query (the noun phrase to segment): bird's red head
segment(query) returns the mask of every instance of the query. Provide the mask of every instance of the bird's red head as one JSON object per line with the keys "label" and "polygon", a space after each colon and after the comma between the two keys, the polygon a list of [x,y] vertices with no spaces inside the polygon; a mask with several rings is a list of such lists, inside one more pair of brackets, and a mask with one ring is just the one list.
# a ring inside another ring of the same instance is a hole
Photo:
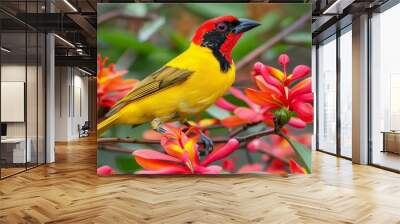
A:
{"label": "bird's red head", "polygon": [[192,39],[192,42],[200,46],[207,47],[211,49],[214,55],[219,61],[221,66],[221,70],[225,72],[229,69],[233,61],[232,60],[231,54],[234,47],[244,32],[248,31],[257,26],[260,25],[258,22],[246,19],[239,19],[233,16],[222,16],[220,17],[214,18],[207,21],[200,25]]}

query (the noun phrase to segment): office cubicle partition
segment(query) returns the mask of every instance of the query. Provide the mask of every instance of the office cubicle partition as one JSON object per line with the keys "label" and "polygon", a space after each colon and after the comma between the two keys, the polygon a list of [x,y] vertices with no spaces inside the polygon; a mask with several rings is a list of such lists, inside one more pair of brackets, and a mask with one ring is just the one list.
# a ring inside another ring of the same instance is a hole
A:
{"label": "office cubicle partition", "polygon": [[2,130],[2,134],[0,148],[0,178],[2,179],[27,170],[44,163],[46,159],[45,146],[45,65],[46,52],[45,49],[45,34],[25,23],[26,17],[29,13],[38,13],[43,10],[44,1],[2,1],[0,4],[0,45],[1,49],[0,60],[0,112],[0,119]]}

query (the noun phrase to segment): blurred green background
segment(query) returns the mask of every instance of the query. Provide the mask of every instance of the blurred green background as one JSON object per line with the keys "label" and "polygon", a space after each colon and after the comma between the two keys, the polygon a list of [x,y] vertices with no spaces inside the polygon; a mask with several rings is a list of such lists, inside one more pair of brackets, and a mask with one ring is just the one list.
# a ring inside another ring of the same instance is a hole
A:
{"label": "blurred green background", "polygon": [[[186,49],[195,30],[204,21],[211,18],[224,15],[233,15],[240,18],[247,18],[259,21],[263,25],[243,35],[233,52],[233,58],[236,63],[245,56],[272,38],[306,13],[311,12],[311,5],[307,4],[239,3],[182,3],[178,4],[164,3],[100,3],[98,7],[98,22],[97,37],[98,53],[109,57],[111,63],[115,63],[117,69],[125,69],[130,72],[123,78],[141,79],[159,68],[171,59]],[[277,62],[277,57],[284,52],[289,55],[291,59],[289,71],[299,64],[311,65],[311,19],[308,23],[286,37],[253,61],[237,71],[235,86],[239,87],[248,87],[253,85],[250,75],[253,64],[257,61],[280,68]],[[119,126],[107,131],[103,137],[130,137],[139,138],[148,127],[144,125],[138,128],[133,129],[129,126]],[[98,166],[106,164],[115,167],[115,158],[128,155],[124,153],[99,149],[98,158]],[[139,148],[150,148],[150,146],[124,144],[123,147],[128,149]],[[303,131],[310,131],[311,127]]]}

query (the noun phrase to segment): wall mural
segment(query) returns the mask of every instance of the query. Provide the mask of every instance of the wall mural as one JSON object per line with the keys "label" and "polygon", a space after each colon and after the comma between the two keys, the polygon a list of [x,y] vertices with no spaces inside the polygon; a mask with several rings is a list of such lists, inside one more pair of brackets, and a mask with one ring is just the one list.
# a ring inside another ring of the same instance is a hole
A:
{"label": "wall mural", "polygon": [[98,133],[98,175],[121,174],[221,174],[244,173],[304,174],[311,173],[311,141],[313,125],[313,97],[311,77],[311,8],[309,4],[223,3],[183,3],[179,4],[143,3],[103,3],[98,5],[98,71],[97,75]]}

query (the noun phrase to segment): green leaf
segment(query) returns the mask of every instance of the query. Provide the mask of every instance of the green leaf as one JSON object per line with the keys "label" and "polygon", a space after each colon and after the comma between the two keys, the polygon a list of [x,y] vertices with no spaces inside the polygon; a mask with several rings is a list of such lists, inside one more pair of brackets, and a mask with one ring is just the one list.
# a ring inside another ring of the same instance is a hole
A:
{"label": "green leaf", "polygon": [[220,120],[230,116],[232,115],[228,112],[224,110],[217,107],[217,106],[214,105],[210,107],[207,110],[207,111],[211,116]]}
{"label": "green leaf", "polygon": [[117,48],[125,50],[127,49],[131,49],[137,54],[149,55],[157,49],[156,47],[151,44],[147,42],[141,42],[137,39],[135,37],[133,33],[127,31],[114,29],[116,30],[110,30],[98,29],[97,35],[98,41],[103,41],[106,43],[111,45],[111,47]]}
{"label": "green leaf", "polygon": [[138,37],[139,41],[143,42],[148,40],[151,36],[159,30],[165,23],[166,22],[164,17],[161,17],[154,21],[148,22],[139,30]]}
{"label": "green leaf", "polygon": [[241,4],[217,3],[212,4],[194,3],[187,3],[186,2],[185,7],[191,11],[202,16],[209,18],[226,15],[233,15],[240,18],[245,17],[247,17],[247,14],[245,5]]}
{"label": "green leaf", "polygon": [[312,36],[310,32],[296,32],[298,33],[293,33],[286,36],[285,40],[288,41],[292,42],[299,43],[311,44],[312,42]]}
{"label": "green leaf", "polygon": [[296,153],[299,158],[299,160],[298,162],[306,169],[307,173],[311,173],[311,150],[305,147],[305,146],[298,142],[294,140],[289,138],[288,136],[282,133],[281,132],[281,136],[285,138],[289,143]]}
{"label": "green leaf", "polygon": [[116,158],[116,166],[118,170],[124,173],[131,173],[131,174],[140,169],[141,169],[140,165],[138,164],[137,163],[133,156],[119,156],[117,157]]}
{"label": "green leaf", "polygon": [[174,32],[170,32],[168,35],[170,39],[170,40],[177,50],[178,52],[182,52],[186,50],[188,48],[189,44],[189,43],[186,37],[185,38],[182,34]]}
{"label": "green leaf", "polygon": [[123,12],[125,14],[130,15],[141,16],[145,16],[147,12],[147,9],[145,4],[139,3],[135,3],[137,4],[126,4],[126,7],[124,7]]}
{"label": "green leaf", "polygon": [[280,54],[285,53],[287,52],[289,48],[288,45],[284,44],[276,44],[270,49],[262,55],[262,59],[266,61],[276,61],[276,59]]}

